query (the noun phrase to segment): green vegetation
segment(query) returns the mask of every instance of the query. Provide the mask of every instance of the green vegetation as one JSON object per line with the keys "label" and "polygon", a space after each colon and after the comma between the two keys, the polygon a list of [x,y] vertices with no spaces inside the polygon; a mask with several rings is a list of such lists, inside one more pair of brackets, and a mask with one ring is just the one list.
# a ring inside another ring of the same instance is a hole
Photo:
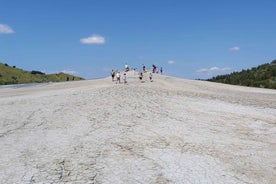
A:
{"label": "green vegetation", "polygon": [[251,68],[252,69],[243,70],[240,72],[234,72],[230,74],[224,75],[220,75],[207,80],[208,81],[224,83],[229,84],[246,86],[255,87],[267,88],[276,89],[276,60],[273,60],[269,65],[269,63],[261,65],[260,66]]}
{"label": "green vegetation", "polygon": [[73,80],[83,80],[83,78],[63,73],[53,74],[46,74],[42,72],[38,71],[31,71],[31,72],[16,68],[16,66],[11,67],[7,64],[0,63],[0,85],[14,84],[33,83],[52,82],[68,81],[68,80],[72,81]]}

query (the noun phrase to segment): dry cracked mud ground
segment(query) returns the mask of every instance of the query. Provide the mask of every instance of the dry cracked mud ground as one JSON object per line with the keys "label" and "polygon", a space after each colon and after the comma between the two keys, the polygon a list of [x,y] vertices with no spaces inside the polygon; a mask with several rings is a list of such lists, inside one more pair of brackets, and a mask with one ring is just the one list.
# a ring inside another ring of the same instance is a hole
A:
{"label": "dry cracked mud ground", "polygon": [[22,183],[26,184],[37,183],[276,183],[276,90],[271,90],[233,86],[200,81],[185,80],[166,76],[154,75],[154,81],[150,82],[145,74],[144,82],[139,82],[137,74],[129,72],[128,84],[115,84],[110,78],[75,82],[40,84],[31,86],[9,86],[0,88],[0,183]]}

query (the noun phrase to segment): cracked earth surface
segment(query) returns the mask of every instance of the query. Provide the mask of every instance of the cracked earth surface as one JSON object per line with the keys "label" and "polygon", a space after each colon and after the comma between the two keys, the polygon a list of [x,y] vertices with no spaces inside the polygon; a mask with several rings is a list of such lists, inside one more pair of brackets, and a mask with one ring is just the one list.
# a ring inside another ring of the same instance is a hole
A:
{"label": "cracked earth surface", "polygon": [[149,82],[146,78],[144,83],[139,82],[135,75],[130,73],[128,85],[116,84],[107,79],[75,82],[57,83],[17,88],[0,88],[0,156],[0,183],[276,183],[276,90],[271,90],[241,87],[198,81],[193,81],[154,75],[154,82]]}

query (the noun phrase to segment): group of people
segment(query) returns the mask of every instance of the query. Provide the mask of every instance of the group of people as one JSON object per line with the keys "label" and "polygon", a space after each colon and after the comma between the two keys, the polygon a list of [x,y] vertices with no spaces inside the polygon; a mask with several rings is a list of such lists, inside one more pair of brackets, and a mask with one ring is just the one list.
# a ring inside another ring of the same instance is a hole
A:
{"label": "group of people", "polygon": [[[113,69],[111,73],[112,79],[113,82],[116,74],[116,84],[119,83],[121,83],[121,73],[119,71],[115,71]],[[123,75],[123,81],[125,85],[127,83],[127,79],[126,74],[125,72]]]}
{"label": "group of people", "polygon": [[[112,81],[116,81],[116,85],[118,83],[121,83],[121,77],[123,80],[123,83],[126,84],[127,82],[127,77],[126,73],[130,70],[128,65],[126,63],[125,65],[124,72],[122,77],[121,76],[121,74],[118,70],[114,71],[113,69],[111,73]],[[155,65],[153,63],[152,67],[152,71],[150,71],[149,75],[149,79],[152,83],[153,81],[153,73],[159,73],[159,68]],[[146,73],[147,71],[145,66],[143,63],[142,67],[142,71],[140,72],[139,73],[139,79],[142,83],[143,81],[143,73]],[[160,69],[160,74],[162,74],[163,73],[162,66]],[[136,71],[136,69],[134,69],[132,70]]]}
{"label": "group of people", "polygon": [[[163,70],[161,66],[159,71],[159,68],[155,65],[153,63],[152,68],[152,73],[159,73],[160,70],[160,74],[163,74]],[[145,66],[143,63],[142,67],[142,71],[145,72],[147,71]]]}
{"label": "group of people", "polygon": [[[142,83],[143,77],[143,72],[140,72],[139,74],[139,78]],[[152,83],[153,81],[153,77],[151,71],[149,74],[149,78]]]}
{"label": "group of people", "polygon": [[[118,82],[120,85],[121,81],[121,78],[123,79],[123,83],[126,84],[127,82],[127,76],[125,71],[122,77],[121,77],[121,73],[118,71],[114,71],[113,69],[111,73],[112,81],[116,81],[116,85]],[[139,78],[142,83],[143,80],[143,72],[139,72]],[[149,74],[149,78],[152,83],[153,81],[153,77],[151,71]]]}
{"label": "group of people", "polygon": [[[152,67],[152,73],[159,73],[159,68],[157,66],[153,64]],[[163,74],[163,70],[161,66],[160,71],[161,76]]]}

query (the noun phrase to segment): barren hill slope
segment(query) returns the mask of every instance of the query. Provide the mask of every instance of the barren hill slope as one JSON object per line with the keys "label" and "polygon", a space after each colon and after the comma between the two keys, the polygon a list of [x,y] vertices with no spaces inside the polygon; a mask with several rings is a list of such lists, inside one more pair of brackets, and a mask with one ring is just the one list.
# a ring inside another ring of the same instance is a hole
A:
{"label": "barren hill slope", "polygon": [[154,82],[148,81],[148,73],[144,75],[144,82],[140,82],[137,74],[131,71],[128,75],[128,84],[117,84],[109,78],[96,80],[44,84],[28,87],[0,87],[0,148],[0,182],[5,183],[156,183],[274,183],[276,179],[276,159],[276,90],[251,88],[227,85],[208,82],[187,80],[158,75],[153,76]]}

